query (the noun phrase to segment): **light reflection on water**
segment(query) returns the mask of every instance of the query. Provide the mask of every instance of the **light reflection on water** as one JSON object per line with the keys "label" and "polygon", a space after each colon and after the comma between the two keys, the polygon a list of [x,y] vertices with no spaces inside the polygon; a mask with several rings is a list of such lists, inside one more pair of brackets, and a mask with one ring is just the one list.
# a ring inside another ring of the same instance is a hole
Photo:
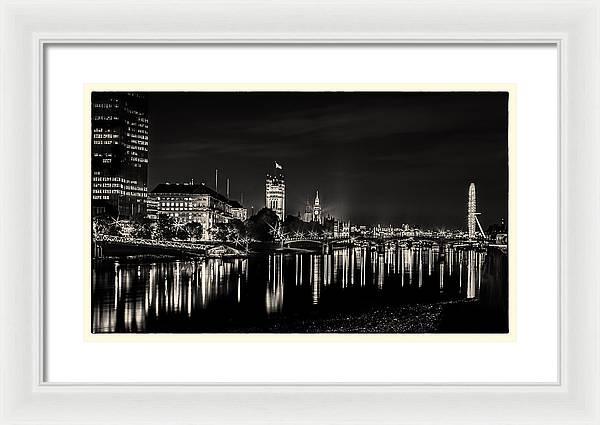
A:
{"label": "light reflection on water", "polygon": [[94,266],[92,279],[93,289],[92,327],[94,332],[166,332],[172,324],[176,329],[202,329],[233,318],[251,321],[255,319],[289,313],[308,314],[315,309],[325,311],[348,308],[366,303],[381,305],[414,302],[429,302],[442,299],[475,298],[479,295],[483,267],[486,257],[486,252],[445,247],[414,247],[391,245],[379,251],[361,247],[336,249],[329,254],[272,254],[261,257],[160,262],[130,263],[105,261]]}

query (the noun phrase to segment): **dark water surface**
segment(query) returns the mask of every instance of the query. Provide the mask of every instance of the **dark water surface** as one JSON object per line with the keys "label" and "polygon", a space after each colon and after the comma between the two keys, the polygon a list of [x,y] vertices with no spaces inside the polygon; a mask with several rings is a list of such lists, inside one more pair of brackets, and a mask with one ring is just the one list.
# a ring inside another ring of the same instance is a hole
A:
{"label": "dark water surface", "polygon": [[[330,254],[275,254],[236,259],[205,259],[185,261],[127,262],[103,260],[94,264],[92,274],[92,331],[96,333],[119,332],[143,332],[160,333],[183,332],[261,332],[286,331],[282,324],[294,323],[293,332],[315,332],[308,327],[302,327],[306,320],[318,322],[336,315],[345,315],[351,322],[353,315],[385,310],[391,315],[407,306],[472,300],[471,304],[506,315],[506,285],[505,261],[499,261],[488,251],[451,247],[407,247],[392,245],[380,251],[357,247],[336,249]],[[451,331],[460,331],[471,322],[479,320],[461,310],[455,314],[468,324],[455,324]],[[376,327],[364,331],[378,332]]]}

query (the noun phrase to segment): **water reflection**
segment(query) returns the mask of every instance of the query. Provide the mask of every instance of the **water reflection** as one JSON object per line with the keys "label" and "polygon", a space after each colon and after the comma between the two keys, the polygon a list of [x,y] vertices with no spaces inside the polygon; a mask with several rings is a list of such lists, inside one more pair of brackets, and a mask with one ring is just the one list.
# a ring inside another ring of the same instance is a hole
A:
{"label": "water reflection", "polygon": [[424,302],[433,302],[441,299],[478,298],[481,289],[483,268],[487,253],[458,247],[422,246],[414,247],[398,244],[376,247],[360,247],[333,249],[330,254],[280,253],[244,259],[207,259],[192,261],[153,262],[137,264],[105,261],[94,265],[92,280],[93,286],[93,301],[92,320],[94,332],[158,332],[170,326],[199,331],[233,320],[246,321],[263,320],[283,314],[307,315],[316,308],[322,311],[351,309],[355,306]]}
{"label": "water reflection", "polygon": [[283,255],[278,255],[274,256],[269,256],[269,264],[272,265],[273,272],[269,274],[269,279],[266,291],[266,299],[265,303],[266,307],[266,312],[269,314],[281,311],[283,304],[284,281],[283,276]]}
{"label": "water reflection", "polygon": [[321,256],[316,256],[310,255],[310,269],[312,270],[311,275],[312,295],[312,304],[318,304],[320,296],[321,278],[321,266],[322,260]]}

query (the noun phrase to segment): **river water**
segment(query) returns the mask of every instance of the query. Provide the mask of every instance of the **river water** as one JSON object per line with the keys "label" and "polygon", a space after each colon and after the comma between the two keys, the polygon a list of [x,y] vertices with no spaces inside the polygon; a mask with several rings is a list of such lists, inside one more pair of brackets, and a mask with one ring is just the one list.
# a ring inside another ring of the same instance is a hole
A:
{"label": "river water", "polygon": [[335,249],[329,254],[314,254],[278,253],[238,259],[209,259],[173,261],[121,261],[103,260],[94,264],[92,272],[92,331],[96,333],[127,332],[167,333],[182,332],[196,333],[225,332],[272,332],[281,323],[295,322],[294,332],[310,332],[310,328],[303,329],[301,323],[318,321],[337,314],[348,315],[380,309],[392,309],[410,305],[424,305],[461,300],[478,300],[484,274],[500,275],[492,269],[497,266],[487,261],[489,253],[471,249],[447,247],[412,247],[393,245],[379,251],[359,247]]}

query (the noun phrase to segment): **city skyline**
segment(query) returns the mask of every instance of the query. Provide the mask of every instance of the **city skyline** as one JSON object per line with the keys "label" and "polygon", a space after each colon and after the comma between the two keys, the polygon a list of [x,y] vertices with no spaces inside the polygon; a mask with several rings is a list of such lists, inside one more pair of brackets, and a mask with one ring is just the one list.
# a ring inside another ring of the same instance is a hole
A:
{"label": "city skyline", "polygon": [[91,98],[91,173],[92,333],[430,333],[508,333],[508,231],[506,220],[508,197],[507,93],[406,93],[310,92],[185,93],[93,92]]}
{"label": "city skyline", "polygon": [[275,160],[284,167],[286,178],[286,214],[295,216],[304,212],[307,199],[311,201],[319,189],[324,216],[330,215],[366,225],[408,223],[425,227],[465,228],[464,200],[469,182],[476,181],[478,188],[478,202],[483,213],[481,220],[486,226],[507,218],[508,198],[507,92],[399,93],[321,92],[165,93],[148,93],[150,115],[149,184],[151,188],[162,182],[183,182],[193,179],[214,188],[214,169],[219,168],[221,194],[225,192],[225,179],[230,178],[231,198],[239,201],[243,192],[244,205],[257,211],[265,205],[264,178]]}

